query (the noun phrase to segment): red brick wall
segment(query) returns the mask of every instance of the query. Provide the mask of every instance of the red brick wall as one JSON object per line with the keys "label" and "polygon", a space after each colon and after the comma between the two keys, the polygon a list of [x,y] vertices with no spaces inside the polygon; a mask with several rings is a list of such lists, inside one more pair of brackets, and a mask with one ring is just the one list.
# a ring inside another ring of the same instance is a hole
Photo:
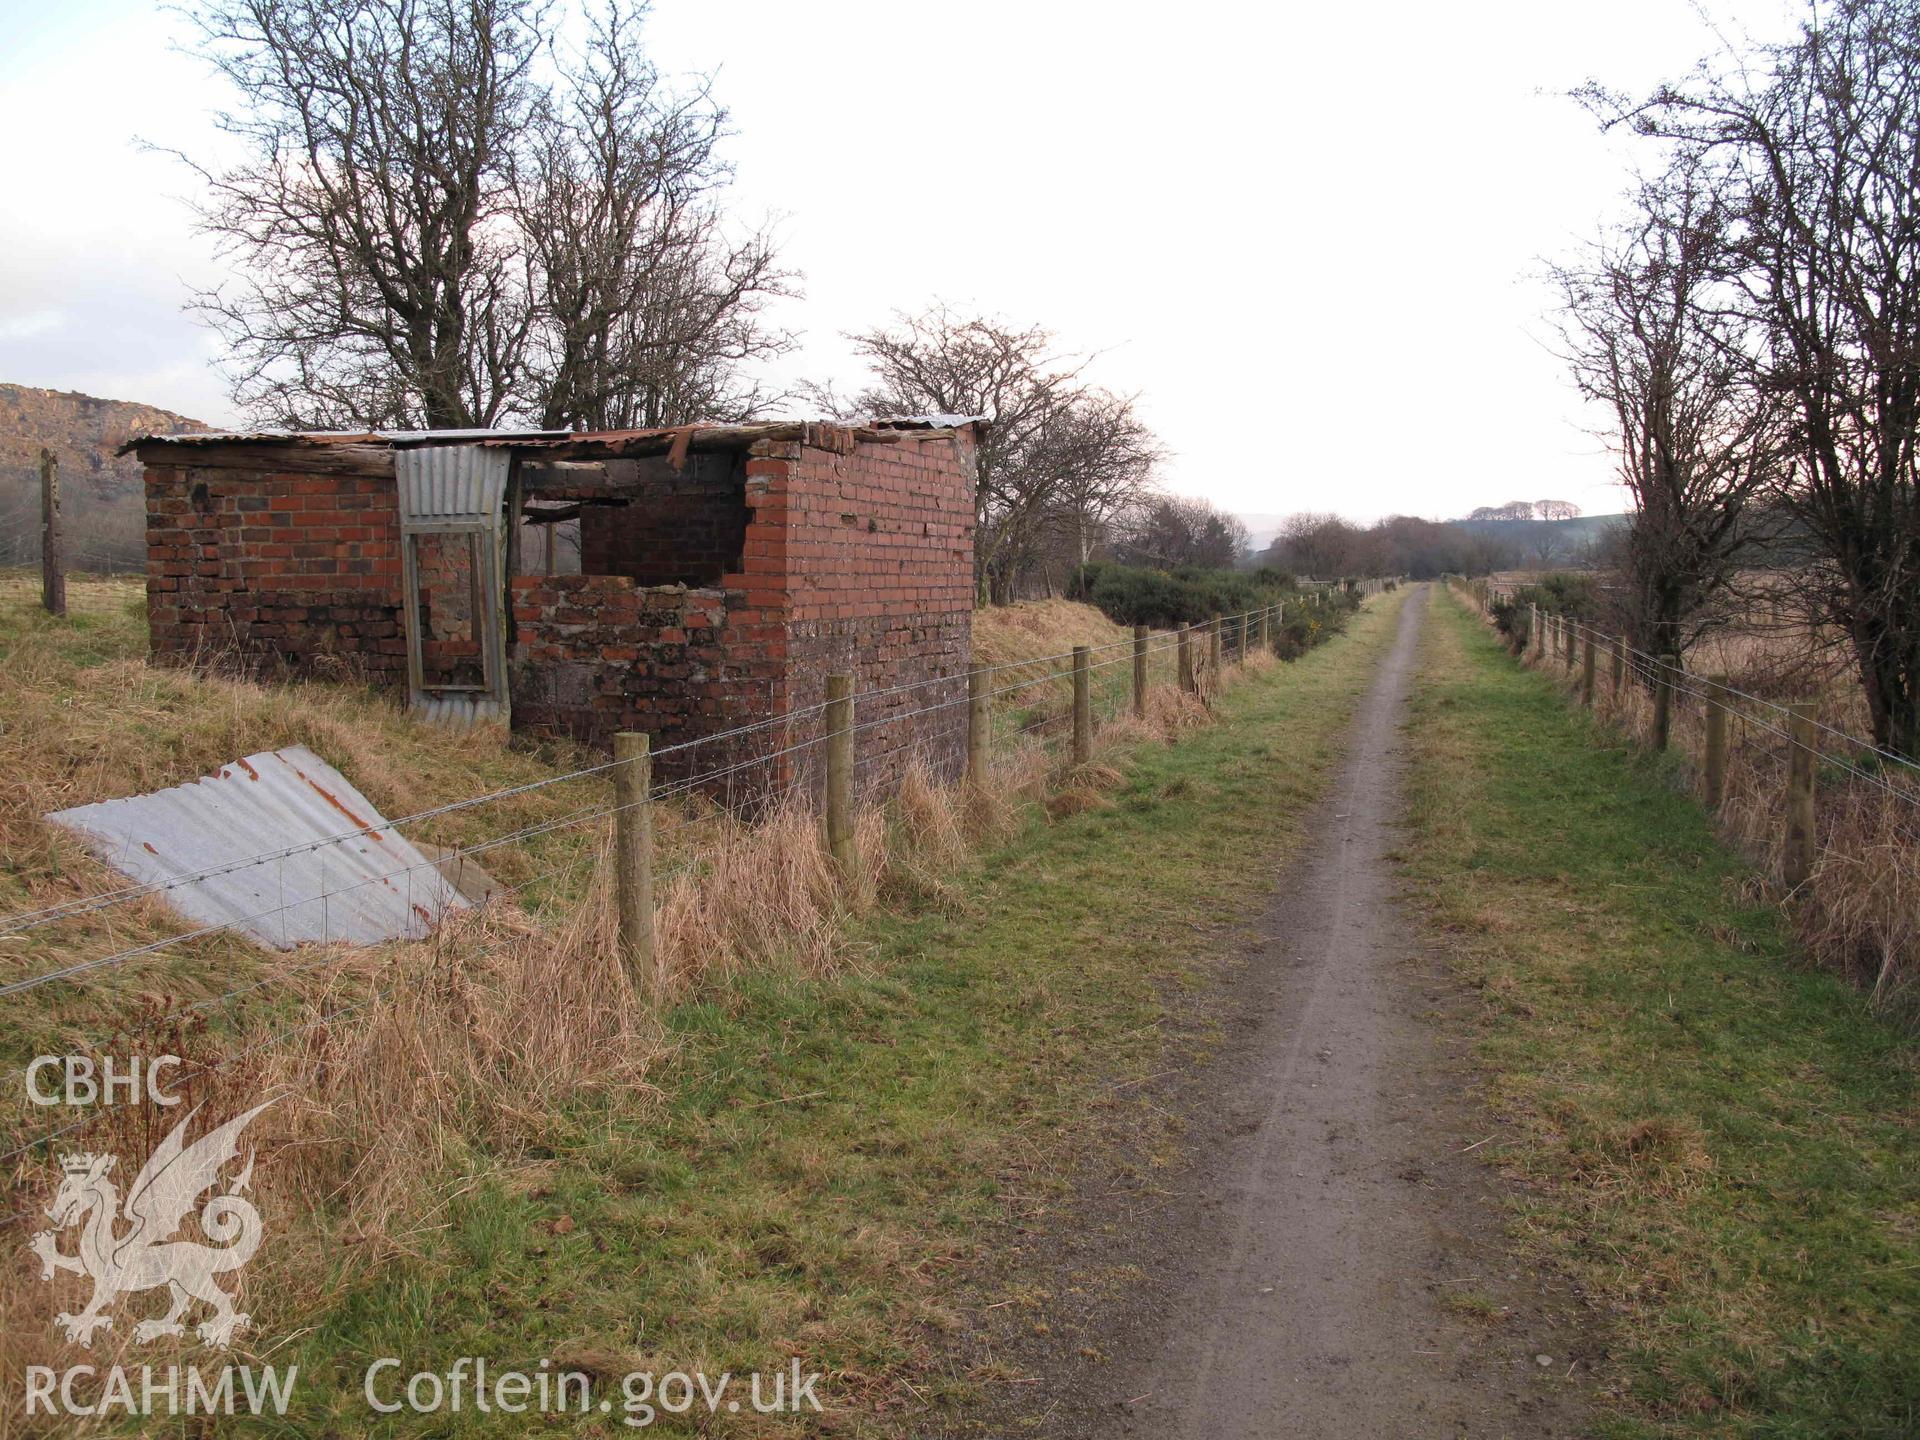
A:
{"label": "red brick wall", "polygon": [[748,513],[742,501],[741,478],[731,455],[697,456],[684,474],[649,484],[640,496],[627,505],[587,505],[580,517],[581,573],[626,576],[643,585],[712,586],[740,564]]}
{"label": "red brick wall", "polygon": [[281,473],[202,466],[153,466],[146,469],[149,625],[152,651],[157,657],[182,659],[204,648],[273,658],[301,669],[321,655],[354,654],[368,671],[404,681],[406,665],[400,589],[399,523],[393,478]]}
{"label": "red brick wall", "polygon": [[[815,443],[759,446],[747,466],[747,502],[753,512],[741,573],[722,582],[743,592],[742,620],[763,643],[780,646],[790,676],[783,702],[795,711],[819,703],[831,670],[855,674],[856,724],[901,717],[860,731],[855,742],[861,788],[891,789],[910,754],[921,753],[944,775],[956,775],[964,764],[965,706],[954,702],[966,695],[973,589],[974,474],[970,441],[905,434],[896,443],[854,442],[850,433],[823,430]],[[807,771],[817,771],[817,751],[806,751]],[[942,707],[908,719],[908,711]]]}
{"label": "red brick wall", "polygon": [[[515,726],[559,732],[606,749],[620,729],[647,732],[656,751],[774,715],[783,684],[778,661],[742,641],[732,621],[731,596],[720,590],[638,586],[624,576],[515,576],[511,588],[517,636],[508,664]],[[669,755],[656,762],[656,776],[668,781],[729,766],[762,753],[764,737],[757,734]],[[709,788],[742,800],[775,789],[780,771],[746,770]]]}
{"label": "red brick wall", "polygon": [[[563,731],[604,746],[623,727],[649,732],[656,749],[818,704],[829,671],[852,671],[861,726],[856,745],[862,789],[889,789],[913,752],[953,775],[963,762],[972,593],[973,468],[970,442],[944,437],[856,443],[850,430],[817,426],[803,442],[758,445],[747,458],[695,456],[686,485],[599,515],[629,517],[625,552],[643,574],[673,547],[670,499],[677,493],[696,516],[680,557],[739,564],[706,589],[646,585],[633,575],[516,576],[512,582],[511,680],[515,725]],[[235,647],[304,664],[325,653],[356,652],[377,676],[405,681],[398,517],[392,479],[164,465],[148,469],[150,614],[156,655]],[[663,774],[711,770],[818,736],[817,716],[783,728],[684,753]],[[729,781],[743,795],[816,780],[820,750],[814,745]],[[432,638],[457,647],[453,621],[464,618],[465,590],[453,584],[433,596]]]}

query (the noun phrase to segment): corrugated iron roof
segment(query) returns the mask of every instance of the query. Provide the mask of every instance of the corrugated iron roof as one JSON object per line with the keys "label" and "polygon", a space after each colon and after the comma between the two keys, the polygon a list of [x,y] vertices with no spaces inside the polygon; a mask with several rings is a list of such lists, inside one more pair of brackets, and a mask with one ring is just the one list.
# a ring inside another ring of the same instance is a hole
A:
{"label": "corrugated iron roof", "polygon": [[299,447],[321,447],[355,445],[407,446],[507,440],[539,441],[567,438],[572,432],[557,430],[452,429],[437,431],[294,431],[265,429],[252,431],[213,431],[145,434],[132,437],[115,452],[123,455],[144,445],[191,446],[214,446],[230,444],[282,444]]}
{"label": "corrugated iron roof", "polygon": [[469,443],[527,450],[564,449],[583,453],[603,451],[611,455],[666,451],[676,445],[698,449],[743,448],[761,440],[803,439],[811,432],[834,429],[861,439],[897,440],[903,431],[954,430],[987,423],[984,417],[933,415],[879,419],[852,424],[829,420],[785,420],[733,424],[711,423],[614,431],[577,431],[525,429],[458,429],[431,431],[306,432],[269,430],[136,435],[115,452],[122,455],[146,446],[205,448],[234,444],[285,445],[296,447],[381,446],[392,448]]}
{"label": "corrugated iron roof", "polygon": [[370,943],[426,936],[446,912],[467,903],[412,843],[395,831],[344,776],[303,745],[248,756],[200,780],[165,790],[68,809],[45,817],[77,834],[95,856],[141,885],[154,886],[174,909],[195,924],[228,926],[271,948],[288,949],[302,943]]}

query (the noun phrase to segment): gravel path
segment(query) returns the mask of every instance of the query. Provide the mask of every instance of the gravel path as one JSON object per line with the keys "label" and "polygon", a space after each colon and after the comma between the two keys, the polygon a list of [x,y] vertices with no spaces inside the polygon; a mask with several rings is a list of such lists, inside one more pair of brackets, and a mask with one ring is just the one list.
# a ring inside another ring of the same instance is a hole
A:
{"label": "gravel path", "polygon": [[1023,1431],[1056,1437],[1132,1435],[1219,1440],[1383,1440],[1436,1436],[1538,1437],[1581,1434],[1588,1367],[1577,1302],[1550,1280],[1522,1273],[1501,1242],[1498,1181],[1473,1150],[1498,1141],[1471,1099],[1465,1012],[1443,969],[1423,946],[1416,918],[1400,900],[1393,856],[1401,807],[1400,732],[1429,594],[1420,589],[1403,606],[1399,631],[1360,710],[1346,759],[1308,850],[1278,883],[1241,968],[1210,1006],[1228,1017],[1218,1056],[1164,1094],[1193,1137],[1191,1166],[1156,1203],[1092,1211],[1050,1243],[1053,1294],[1074,1293],[1077,1277],[1124,1270],[1145,1279],[1088,1297],[1023,1364],[1035,1378]]}

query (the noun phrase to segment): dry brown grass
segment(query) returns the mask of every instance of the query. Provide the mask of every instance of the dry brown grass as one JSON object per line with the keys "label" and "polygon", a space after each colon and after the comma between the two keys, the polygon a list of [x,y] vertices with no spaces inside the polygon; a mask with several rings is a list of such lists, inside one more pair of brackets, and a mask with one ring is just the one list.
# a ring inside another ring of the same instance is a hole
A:
{"label": "dry brown grass", "polygon": [[[448,745],[445,733],[411,721],[389,697],[353,683],[263,683],[236,675],[152,665],[145,660],[144,592],[137,583],[75,578],[69,587],[70,620],[57,624],[39,610],[35,587],[16,576],[0,579],[0,834],[0,914],[11,915],[120,888],[126,880],[91,857],[71,835],[41,820],[50,811],[189,782],[247,754],[303,743],[334,765],[388,817],[400,817],[454,800],[549,778],[594,759],[578,749],[481,733]],[[165,949],[133,965],[103,972],[85,987],[52,987],[14,1021],[62,1040],[108,1031],[128,1009],[150,1001],[178,1005],[221,993],[249,975],[271,976],[278,962],[232,936],[214,936]],[[177,914],[155,899],[0,939],[0,979],[9,980],[172,936],[183,928]],[[408,829],[412,837],[455,847],[563,815],[600,798],[600,781],[560,783]],[[533,844],[489,851],[485,864],[506,885],[532,880],[584,853],[584,835],[562,829]]]}
{"label": "dry brown grass", "polygon": [[1098,647],[1129,639],[1132,631],[1107,619],[1095,606],[1058,599],[1028,601],[976,611],[973,622],[972,641],[975,663],[992,666],[1021,664],[1037,657],[1067,654],[1076,645]]}

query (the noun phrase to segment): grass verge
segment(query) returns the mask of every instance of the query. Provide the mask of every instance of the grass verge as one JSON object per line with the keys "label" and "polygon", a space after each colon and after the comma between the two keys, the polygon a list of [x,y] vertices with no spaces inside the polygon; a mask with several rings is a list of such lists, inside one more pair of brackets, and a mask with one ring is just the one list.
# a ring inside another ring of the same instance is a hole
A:
{"label": "grass verge", "polygon": [[[776,1372],[800,1356],[829,1412],[797,1423],[805,1433],[917,1435],[1005,1376],[960,1369],[951,1340],[991,1235],[1036,1189],[1067,1184],[1062,1164],[1113,1082],[1149,1075],[1159,1062],[1167,997],[1204,973],[1204,933],[1257,899],[1321,789],[1400,610],[1395,596],[1368,606],[1342,638],[1291,665],[1263,667],[1221,697],[1222,723],[1131,750],[1120,785],[1054,819],[1036,810],[1012,836],[912,900],[886,901],[853,925],[853,962],[827,974],[769,963],[672,1009],[646,1084],[583,1092],[535,1116],[540,1140],[505,1157],[475,1147],[418,1157],[423,1173],[445,1177],[436,1203],[375,1272],[340,1259],[340,1284],[321,1295],[253,1296],[264,1349],[302,1369],[300,1409],[277,1434],[524,1434],[525,1418],[497,1414],[369,1415],[360,1375],[372,1356],[399,1356],[401,1376],[485,1354],[492,1369],[576,1368],[593,1376],[592,1412],[569,1423],[573,1434],[623,1434],[617,1376],[633,1371]],[[659,1433],[793,1434],[796,1423],[700,1407],[689,1417],[659,1416]]]}
{"label": "grass verge", "polygon": [[1502,1163],[1524,1185],[1513,1228],[1524,1251],[1578,1279],[1601,1314],[1610,1354],[1608,1435],[1897,1436],[1920,1428],[1920,1147],[1915,1144],[1915,1050],[1910,1037],[1873,1017],[1859,992],[1803,961],[1777,911],[1753,900],[1752,872],[1716,841],[1706,814],[1669,784],[1669,763],[1626,747],[1568,705],[1549,678],[1519,669],[1457,600],[1436,597],[1411,722],[1412,866],[1458,969],[1483,996],[1481,1051],[1492,1105],[1516,1124]]}

